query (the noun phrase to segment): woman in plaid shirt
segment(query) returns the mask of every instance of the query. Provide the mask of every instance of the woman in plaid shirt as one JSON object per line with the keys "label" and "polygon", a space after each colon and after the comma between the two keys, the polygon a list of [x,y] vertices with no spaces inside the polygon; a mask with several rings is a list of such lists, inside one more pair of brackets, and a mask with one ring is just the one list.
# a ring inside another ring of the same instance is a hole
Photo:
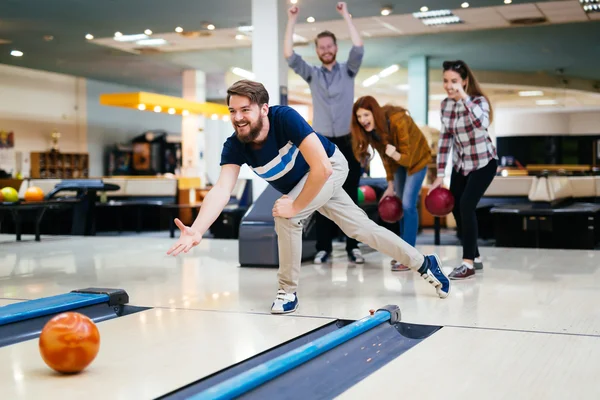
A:
{"label": "woman in plaid shirt", "polygon": [[482,91],[476,79],[466,63],[459,61],[444,61],[443,66],[444,88],[449,96],[441,102],[441,119],[442,125],[437,160],[437,178],[430,190],[442,185],[451,145],[453,149],[453,166],[451,176],[450,190],[455,198],[453,213],[457,223],[457,230],[462,239],[463,253],[463,263],[449,275],[450,279],[465,279],[473,277],[476,269],[483,269],[477,242],[478,230],[476,215],[476,206],[496,175],[498,155],[487,130],[493,119],[493,112],[489,100]]}

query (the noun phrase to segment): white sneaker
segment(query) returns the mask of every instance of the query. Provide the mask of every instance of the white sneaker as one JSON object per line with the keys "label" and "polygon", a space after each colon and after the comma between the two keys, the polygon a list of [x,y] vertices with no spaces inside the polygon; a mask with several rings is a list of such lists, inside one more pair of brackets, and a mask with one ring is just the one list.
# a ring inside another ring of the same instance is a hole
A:
{"label": "white sneaker", "polygon": [[283,289],[278,290],[276,298],[272,305],[271,312],[273,314],[284,314],[293,312],[297,310],[298,306],[298,299],[295,293],[286,293]]}
{"label": "white sneaker", "polygon": [[365,260],[360,249],[356,248],[357,249],[353,249],[351,253],[348,253],[348,257],[350,261],[358,264],[362,264],[366,261]]}
{"label": "white sneaker", "polygon": [[315,255],[314,262],[316,264],[321,264],[327,262],[328,258],[329,260],[330,253],[329,253],[325,251],[321,250]]}

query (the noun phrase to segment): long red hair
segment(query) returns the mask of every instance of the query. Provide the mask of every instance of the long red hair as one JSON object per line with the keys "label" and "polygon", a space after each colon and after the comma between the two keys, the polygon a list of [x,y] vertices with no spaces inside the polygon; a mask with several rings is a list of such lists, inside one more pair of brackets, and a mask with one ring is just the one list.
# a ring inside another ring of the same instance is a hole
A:
{"label": "long red hair", "polygon": [[[386,113],[386,109],[391,108],[388,106],[381,107],[375,98],[371,96],[362,96],[354,104],[352,112],[351,133],[353,153],[356,159],[363,164],[370,160],[373,155],[368,151],[369,143],[369,135],[359,122],[356,113],[361,108],[370,111],[373,115],[375,130],[385,146],[388,144],[389,132]],[[392,109],[399,111],[405,111],[403,107],[395,106]]]}

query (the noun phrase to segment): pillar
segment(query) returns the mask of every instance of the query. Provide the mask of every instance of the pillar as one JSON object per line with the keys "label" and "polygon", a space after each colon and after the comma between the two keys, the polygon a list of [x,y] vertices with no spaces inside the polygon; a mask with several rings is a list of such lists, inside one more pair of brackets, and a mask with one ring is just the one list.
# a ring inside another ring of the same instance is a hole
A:
{"label": "pillar", "polygon": [[[182,175],[193,177],[200,177],[202,186],[206,184],[206,167],[204,158],[205,148],[205,136],[204,132],[205,124],[204,117],[191,114],[182,116]],[[184,99],[199,102],[206,102],[206,77],[204,71],[192,70],[185,70],[183,74],[183,87],[182,94]]]}
{"label": "pillar", "polygon": [[417,56],[409,58],[408,65],[408,82],[410,89],[408,95],[408,100],[409,110],[414,121],[419,125],[428,125],[429,99],[429,60],[427,56]]}
{"label": "pillar", "polygon": [[252,40],[252,69],[255,75],[255,80],[262,83],[270,94],[270,105],[287,105],[287,88],[288,66],[283,54],[283,42],[287,20],[288,1],[284,0],[252,0],[252,23],[253,27]]}

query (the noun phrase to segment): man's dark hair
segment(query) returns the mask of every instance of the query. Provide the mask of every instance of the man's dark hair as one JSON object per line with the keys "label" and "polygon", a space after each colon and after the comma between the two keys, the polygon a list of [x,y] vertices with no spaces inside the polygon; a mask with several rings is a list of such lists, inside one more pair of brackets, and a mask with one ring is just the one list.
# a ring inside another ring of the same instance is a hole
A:
{"label": "man's dark hair", "polygon": [[333,39],[334,45],[337,45],[337,40],[335,34],[331,32],[326,30],[318,34],[315,39],[315,45],[317,45],[318,39],[325,37],[329,37]]}
{"label": "man's dark hair", "polygon": [[269,104],[269,95],[266,89],[261,83],[249,80],[241,80],[236,82],[228,88],[227,93],[227,103],[229,106],[230,96],[235,95],[244,96],[250,99],[251,104],[256,104],[260,107],[264,104]]}

